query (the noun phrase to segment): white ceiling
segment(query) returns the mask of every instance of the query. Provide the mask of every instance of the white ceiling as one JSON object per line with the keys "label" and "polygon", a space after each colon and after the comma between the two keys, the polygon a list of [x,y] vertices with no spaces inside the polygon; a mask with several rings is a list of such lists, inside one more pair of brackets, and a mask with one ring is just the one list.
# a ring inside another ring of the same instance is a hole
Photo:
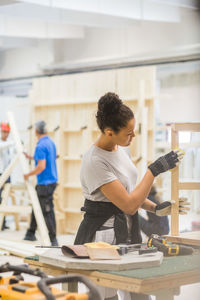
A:
{"label": "white ceiling", "polygon": [[34,47],[38,40],[73,39],[84,39],[85,28],[125,28],[133,26],[138,26],[141,22],[174,23],[180,22],[180,9],[194,10],[199,9],[199,1],[191,0],[83,0],[25,0],[21,1],[7,0],[0,0],[0,50],[12,48]]}

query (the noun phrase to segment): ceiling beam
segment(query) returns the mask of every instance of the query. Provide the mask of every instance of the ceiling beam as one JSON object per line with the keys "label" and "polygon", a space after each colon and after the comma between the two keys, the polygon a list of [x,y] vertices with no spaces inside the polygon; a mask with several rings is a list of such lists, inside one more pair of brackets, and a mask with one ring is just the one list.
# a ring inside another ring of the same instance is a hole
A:
{"label": "ceiling beam", "polygon": [[0,23],[0,36],[11,37],[35,38],[42,39],[67,39],[80,38],[84,38],[84,31],[83,27],[63,24],[59,24],[36,20],[31,20],[16,18],[9,17],[1,14]]}
{"label": "ceiling beam", "polygon": [[98,58],[88,59],[76,61],[70,62],[72,61],[66,61],[61,63],[53,64],[48,65],[43,67],[43,71],[47,73],[52,72],[56,72],[60,73],[65,72],[76,72],[93,70],[98,69],[104,69],[121,67],[140,66],[162,64],[176,62],[191,61],[196,60],[200,60],[200,44],[196,44],[194,45],[186,46],[169,48],[164,51],[155,52],[141,53],[137,55],[125,57],[116,57]]}

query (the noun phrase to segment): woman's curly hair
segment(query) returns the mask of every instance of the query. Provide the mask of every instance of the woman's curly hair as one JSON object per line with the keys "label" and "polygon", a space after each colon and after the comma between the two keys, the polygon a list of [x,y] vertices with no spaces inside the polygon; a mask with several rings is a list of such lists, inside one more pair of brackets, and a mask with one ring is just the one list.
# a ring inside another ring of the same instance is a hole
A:
{"label": "woman's curly hair", "polygon": [[135,117],[132,111],[129,107],[124,104],[117,94],[109,92],[103,96],[99,99],[98,104],[98,108],[96,116],[96,118],[98,126],[102,133],[104,133],[105,128],[110,128],[116,133],[118,133],[120,129],[126,127],[128,121]]}

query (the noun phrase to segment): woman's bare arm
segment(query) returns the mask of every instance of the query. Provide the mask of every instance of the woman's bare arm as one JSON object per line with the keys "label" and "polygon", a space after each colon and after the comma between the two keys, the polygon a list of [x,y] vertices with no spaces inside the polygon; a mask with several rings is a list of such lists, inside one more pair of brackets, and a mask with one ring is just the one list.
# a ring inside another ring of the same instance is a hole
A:
{"label": "woman's bare arm", "polygon": [[115,180],[100,187],[101,192],[115,205],[119,208],[124,212],[131,215],[135,213],[143,203],[146,199],[149,193],[154,180],[154,177],[149,169],[148,169],[140,183],[139,183],[133,191],[129,194],[119,180]]}

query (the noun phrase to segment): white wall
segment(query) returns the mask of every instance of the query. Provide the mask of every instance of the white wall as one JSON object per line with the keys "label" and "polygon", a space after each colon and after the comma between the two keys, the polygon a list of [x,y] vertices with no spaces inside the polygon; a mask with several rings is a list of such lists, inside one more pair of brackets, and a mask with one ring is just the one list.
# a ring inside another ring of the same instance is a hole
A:
{"label": "white wall", "polygon": [[54,61],[53,42],[49,41],[42,41],[38,43],[37,47],[20,49],[12,49],[5,51],[0,52],[0,80],[5,79],[30,76],[38,74],[41,74],[41,70],[44,65],[52,63]]}
{"label": "white wall", "polygon": [[160,97],[160,118],[161,122],[165,123],[178,122],[200,122],[200,86],[194,86],[186,87],[182,86],[184,87],[174,88],[162,89],[162,94]]}

